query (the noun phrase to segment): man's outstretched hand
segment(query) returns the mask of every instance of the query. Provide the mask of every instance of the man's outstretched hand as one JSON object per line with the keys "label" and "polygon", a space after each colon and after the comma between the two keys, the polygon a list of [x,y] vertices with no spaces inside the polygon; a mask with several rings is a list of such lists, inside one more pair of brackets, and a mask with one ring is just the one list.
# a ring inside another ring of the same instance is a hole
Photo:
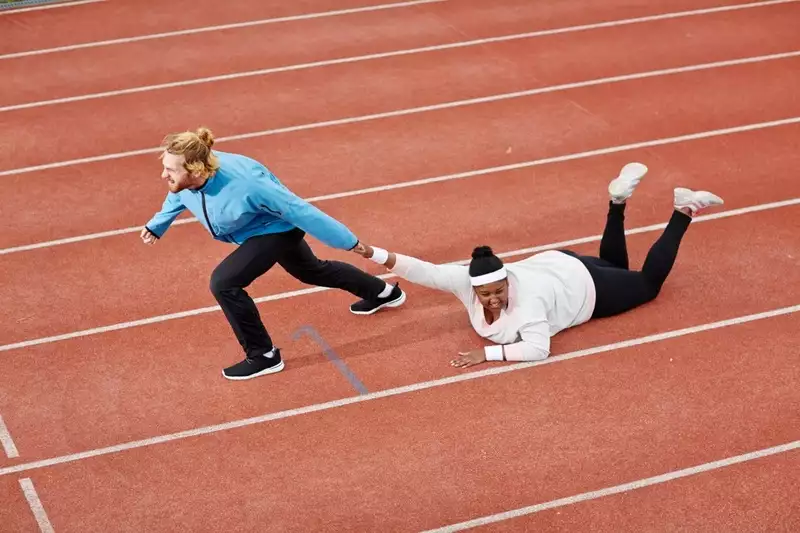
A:
{"label": "man's outstretched hand", "polygon": [[141,230],[140,236],[143,242],[148,245],[151,245],[157,242],[158,238],[145,227]]}
{"label": "man's outstretched hand", "polygon": [[365,258],[369,259],[373,255],[373,251],[371,247],[362,243],[359,241],[356,245],[352,250],[355,253]]}

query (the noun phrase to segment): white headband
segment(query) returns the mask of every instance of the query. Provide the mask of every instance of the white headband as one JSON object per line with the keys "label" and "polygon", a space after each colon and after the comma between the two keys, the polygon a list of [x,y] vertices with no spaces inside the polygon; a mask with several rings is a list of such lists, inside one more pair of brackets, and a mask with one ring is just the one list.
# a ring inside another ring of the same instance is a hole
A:
{"label": "white headband", "polygon": [[483,275],[478,276],[470,277],[471,283],[473,287],[482,285],[502,280],[506,278],[507,274],[505,266],[502,266],[500,269]]}

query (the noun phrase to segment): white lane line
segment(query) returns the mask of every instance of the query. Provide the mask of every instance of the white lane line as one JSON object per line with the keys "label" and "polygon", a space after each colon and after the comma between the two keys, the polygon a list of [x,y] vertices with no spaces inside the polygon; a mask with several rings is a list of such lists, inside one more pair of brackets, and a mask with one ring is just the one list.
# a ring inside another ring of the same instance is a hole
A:
{"label": "white lane line", "polygon": [[[800,123],[800,116],[786,119],[746,125],[653,140],[546,158],[464,172],[385,185],[305,198],[310,203],[383,192],[398,189],[479,176],[568,161],[575,160],[652,147],[764,129]],[[141,226],[119,229],[0,249],[0,255],[15,253],[68,244],[140,232]],[[171,226],[177,226],[197,222],[196,217],[187,217],[176,220]]]}
{"label": "white lane line", "polygon": [[628,492],[698,474],[794,450],[800,448],[800,440],[791,442],[711,462],[705,463],[655,476],[593,491],[586,492],[571,496],[505,512],[486,516],[472,520],[426,531],[422,533],[451,533],[519,517],[543,511],[617,494]]}
{"label": "white lane line", "polygon": [[196,28],[176,31],[85,43],[0,55],[0,60],[47,54],[90,48],[144,41],[179,36],[257,26],[263,25],[339,16],[359,13],[370,12],[442,2],[447,0],[412,0],[410,1],[353,8],[265,19]]}
{"label": "white lane line", "polygon": [[[13,343],[0,346],[0,352],[7,351],[121,330],[214,312],[220,311],[220,306],[209,306],[185,311],[162,315],[74,332]],[[693,224],[711,220],[715,220],[762,211],[792,206],[800,204],[800,198],[758,205],[694,217]],[[572,246],[601,240],[601,234],[577,239],[506,252],[497,255],[502,258],[535,253],[547,250]],[[332,290],[326,287],[314,287],[284,292],[253,299],[257,304],[285,299]],[[666,223],[652,225],[626,230],[626,235],[643,233],[660,230],[666,227]],[[388,273],[377,276],[382,279],[396,278],[396,274]],[[451,262],[455,264],[466,264],[470,261],[467,259]]]}
{"label": "white lane line", "polygon": [[[495,102],[594,86],[676,74],[762,62],[800,57],[800,50],[789,52],[744,58],[616,76],[551,86],[528,90],[430,105],[372,114],[259,131],[217,138],[217,142],[235,141],[315,129],[352,124],[455,108]],[[0,171],[0,176],[13,175],[95,162],[113,160],[142,155],[159,153],[160,147],[150,148],[95,156]]]}
{"label": "white lane line", "polygon": [[77,1],[66,1],[47,5],[27,7],[28,8],[18,8],[0,11],[0,16],[7,15],[12,15],[32,11],[36,11],[77,6],[87,4],[104,2],[107,0],[81,0]]}
{"label": "white lane line", "polygon": [[0,107],[0,112],[4,112],[60,104],[146,92],[264,75],[379,59],[495,43],[546,36],[563,33],[582,31],[674,18],[694,16],[703,14],[737,10],[786,3],[794,3],[800,0],[777,0],[750,4],[723,7],[706,10],[687,11],[601,23],[530,32],[437,45],[372,54],[283,66],[193,79],[175,82],[149,85],[117,90],[33,102]]}
{"label": "white lane line", "polygon": [[19,480],[20,485],[28,503],[42,533],[54,533],[53,527],[42,504],[31,479],[29,478],[24,478]]}
{"label": "white lane line", "polygon": [[557,356],[553,356],[541,361],[525,362],[493,367],[480,371],[475,371],[439,379],[427,381],[346,398],[219,424],[206,426],[164,435],[52,458],[6,467],[0,469],[0,476],[107,455],[182,439],[191,438],[311,413],[318,412],[383,398],[407,394],[437,387],[564,361],[685,336],[703,332],[791,314],[800,311],[800,305],[795,305],[720,321],[698,325],[686,328],[575,351]]}
{"label": "white lane line", "polygon": [[8,429],[3,419],[2,415],[0,415],[0,442],[8,458],[14,458],[19,457],[19,453]]}

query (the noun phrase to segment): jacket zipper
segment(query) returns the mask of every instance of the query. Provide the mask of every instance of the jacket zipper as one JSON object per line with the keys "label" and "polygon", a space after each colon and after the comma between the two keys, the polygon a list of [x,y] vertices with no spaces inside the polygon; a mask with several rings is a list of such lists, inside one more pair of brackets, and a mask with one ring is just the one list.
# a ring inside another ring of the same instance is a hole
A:
{"label": "jacket zipper", "polygon": [[215,233],[208,216],[206,205],[206,201],[204,193],[201,191],[201,195],[203,211],[209,229],[214,237],[217,238],[217,234]]}

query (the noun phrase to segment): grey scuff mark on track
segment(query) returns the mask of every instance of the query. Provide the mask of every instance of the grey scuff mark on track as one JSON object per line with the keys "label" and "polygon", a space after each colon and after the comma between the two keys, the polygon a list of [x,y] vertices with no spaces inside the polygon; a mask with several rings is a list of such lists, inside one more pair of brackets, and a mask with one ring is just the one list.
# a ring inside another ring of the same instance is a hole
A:
{"label": "grey scuff mark on track", "polygon": [[298,340],[304,335],[308,336],[317,344],[321,347],[326,358],[334,364],[340,372],[356,390],[360,394],[367,394],[368,390],[355,374],[323,338],[319,332],[312,326],[308,325],[304,325],[296,330],[292,335],[292,340]]}

